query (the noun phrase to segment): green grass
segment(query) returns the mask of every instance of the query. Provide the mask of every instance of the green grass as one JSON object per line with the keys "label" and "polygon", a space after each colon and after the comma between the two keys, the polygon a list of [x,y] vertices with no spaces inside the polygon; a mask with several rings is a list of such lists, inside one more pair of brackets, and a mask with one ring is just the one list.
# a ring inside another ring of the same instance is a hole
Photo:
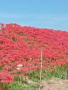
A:
{"label": "green grass", "polygon": [[37,84],[31,84],[30,82],[30,84],[26,81],[22,80],[21,81],[19,77],[15,77],[14,82],[14,83],[8,85],[9,89],[7,90],[38,90],[39,85]]}
{"label": "green grass", "polygon": [[[33,72],[29,74],[28,75],[28,76],[31,80],[35,82],[39,82],[40,80],[40,73],[38,71],[34,71],[36,72]],[[43,70],[42,74],[42,78],[41,76],[42,80],[45,79],[45,72]]]}
{"label": "green grass", "polygon": [[54,71],[50,72],[45,71],[47,75],[46,75],[45,79],[52,79],[50,78],[55,77],[63,79],[67,79],[67,75],[68,65],[63,65],[65,66],[58,66],[54,67]]}
{"label": "green grass", "polygon": [[27,82],[23,81],[23,83],[20,83],[16,81],[12,84],[9,84],[9,90],[38,90],[39,85],[37,84],[28,84]]}
{"label": "green grass", "polygon": [[13,84],[9,84],[9,90],[22,90],[22,87],[20,83],[19,85],[19,83],[15,81]]}

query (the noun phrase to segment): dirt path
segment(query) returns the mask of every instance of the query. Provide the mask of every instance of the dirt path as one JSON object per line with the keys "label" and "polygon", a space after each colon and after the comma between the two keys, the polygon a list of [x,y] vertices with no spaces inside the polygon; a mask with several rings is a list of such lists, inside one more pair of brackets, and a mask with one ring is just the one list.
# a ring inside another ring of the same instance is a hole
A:
{"label": "dirt path", "polygon": [[68,80],[64,80],[57,78],[53,78],[50,80],[46,80],[48,81],[44,80],[43,79],[42,84],[43,88],[40,90],[68,90]]}
{"label": "dirt path", "polygon": [[[42,80],[41,85],[41,89],[39,90],[68,90],[68,80],[64,80],[59,78],[53,78],[49,80]],[[34,84],[38,84],[38,83],[33,81],[29,79],[28,78],[28,83]]]}

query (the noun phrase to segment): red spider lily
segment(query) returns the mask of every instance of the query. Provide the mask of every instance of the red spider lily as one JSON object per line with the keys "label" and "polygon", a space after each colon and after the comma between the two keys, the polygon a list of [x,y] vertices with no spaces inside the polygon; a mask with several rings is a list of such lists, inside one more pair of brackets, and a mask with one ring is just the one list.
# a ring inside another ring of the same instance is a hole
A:
{"label": "red spider lily", "polygon": [[[32,71],[38,70],[40,69],[41,57],[41,48],[43,48],[42,66],[42,69],[45,69],[47,67],[51,68],[49,67],[56,65],[64,65],[68,63],[68,36],[68,32],[64,31],[58,31],[60,30],[56,31],[51,29],[42,29],[30,27],[23,27],[17,24],[9,24],[3,25],[5,24],[0,24],[1,25],[0,36],[0,72],[1,70],[0,75],[0,81],[3,82],[12,82],[13,80],[13,75],[17,75],[15,73],[21,72],[24,76],[27,73],[34,72]],[[18,65],[23,65],[20,67],[18,67]],[[50,70],[50,71],[54,69],[53,68],[51,69]],[[3,78],[2,76],[3,74]],[[13,73],[15,74],[12,74]]]}

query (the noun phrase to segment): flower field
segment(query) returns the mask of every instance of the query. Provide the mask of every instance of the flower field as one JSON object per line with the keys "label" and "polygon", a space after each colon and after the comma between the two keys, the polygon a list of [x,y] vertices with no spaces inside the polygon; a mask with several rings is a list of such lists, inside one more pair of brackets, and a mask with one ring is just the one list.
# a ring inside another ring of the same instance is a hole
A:
{"label": "flower field", "polygon": [[67,67],[68,61],[68,32],[59,30],[47,29],[37,28],[33,27],[21,26],[17,24],[7,24],[5,25],[1,23],[0,26],[0,83],[5,83],[5,84],[9,83],[13,83],[16,76],[17,77],[21,77],[19,76],[23,77],[27,75],[30,76],[29,74],[33,73],[34,72],[41,72],[46,71],[51,72],[55,70],[55,67],[62,67],[66,65]]}

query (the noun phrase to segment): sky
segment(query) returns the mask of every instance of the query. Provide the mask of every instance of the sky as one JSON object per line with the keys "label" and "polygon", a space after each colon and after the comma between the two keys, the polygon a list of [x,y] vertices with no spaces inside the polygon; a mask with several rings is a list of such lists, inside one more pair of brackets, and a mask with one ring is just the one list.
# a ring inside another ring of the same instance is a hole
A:
{"label": "sky", "polygon": [[7,24],[8,23],[14,23],[19,24],[23,26],[31,26],[41,28],[48,28],[58,30],[64,30],[68,31],[68,0],[0,0],[0,22]]}

